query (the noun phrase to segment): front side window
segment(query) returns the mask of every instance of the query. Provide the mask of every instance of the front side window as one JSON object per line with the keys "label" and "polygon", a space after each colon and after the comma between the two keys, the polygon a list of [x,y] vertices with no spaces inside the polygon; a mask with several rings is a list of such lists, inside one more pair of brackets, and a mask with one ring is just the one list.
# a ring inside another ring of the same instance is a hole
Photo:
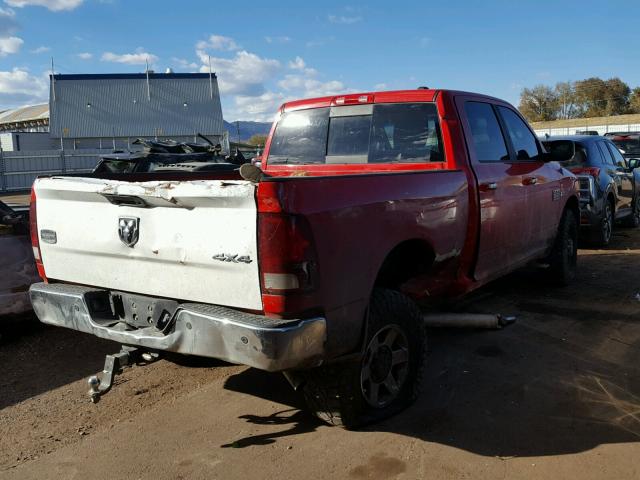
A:
{"label": "front side window", "polygon": [[521,118],[512,110],[506,107],[498,106],[498,108],[506,126],[507,131],[515,151],[517,160],[540,160],[540,154],[536,140],[530,130]]}
{"label": "front side window", "polygon": [[[437,111],[434,103],[398,103],[333,107],[299,111],[284,114],[276,127],[268,160],[270,164],[309,163],[404,163],[445,162]],[[299,117],[293,122],[290,116],[297,113]]]}
{"label": "front side window", "polygon": [[481,162],[509,161],[509,156],[505,141],[496,116],[491,105],[487,103],[470,101],[465,103],[465,111],[471,131],[472,142],[476,153],[476,159]]}

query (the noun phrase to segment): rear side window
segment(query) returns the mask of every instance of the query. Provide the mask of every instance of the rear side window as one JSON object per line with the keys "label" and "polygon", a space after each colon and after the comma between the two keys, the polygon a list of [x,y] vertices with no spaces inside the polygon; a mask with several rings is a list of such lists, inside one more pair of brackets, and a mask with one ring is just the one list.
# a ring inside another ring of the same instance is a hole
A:
{"label": "rear side window", "polygon": [[611,165],[615,164],[614,163],[611,153],[608,149],[604,141],[600,141],[596,143],[604,160],[604,163]]}
{"label": "rear side window", "polygon": [[540,152],[535,137],[521,118],[513,111],[507,107],[497,106],[506,126],[507,131],[515,151],[517,160],[540,160]]}
{"label": "rear side window", "polygon": [[[385,104],[345,106],[298,111],[284,114],[277,125],[269,155],[268,162],[272,164],[308,163],[400,163],[445,162],[437,109],[433,103],[399,103],[395,104]],[[297,118],[291,119],[292,114],[297,114]]]}
{"label": "rear side window", "polygon": [[486,162],[505,161],[509,160],[509,156],[504,138],[494,111],[490,104],[481,102],[465,102],[465,111],[471,131],[472,142],[475,150],[477,160],[481,162]]}
{"label": "rear side window", "polygon": [[618,149],[612,143],[608,142],[604,142],[608,146],[614,161],[614,164],[620,167],[626,167],[626,163],[624,158],[623,156]]}

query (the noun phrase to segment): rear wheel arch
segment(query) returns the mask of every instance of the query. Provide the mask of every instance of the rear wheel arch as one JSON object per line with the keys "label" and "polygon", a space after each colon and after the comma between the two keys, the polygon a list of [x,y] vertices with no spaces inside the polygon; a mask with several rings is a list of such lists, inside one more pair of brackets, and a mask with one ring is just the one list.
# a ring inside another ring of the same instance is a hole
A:
{"label": "rear wheel arch", "polygon": [[433,246],[423,239],[409,239],[398,244],[388,252],[381,264],[376,276],[374,287],[385,288],[395,290],[399,290],[400,286],[412,278],[430,272],[436,258]]}
{"label": "rear wheel arch", "polygon": [[565,207],[563,211],[563,216],[566,211],[570,211],[575,217],[579,225],[580,217],[580,211],[578,198],[575,196],[571,196],[568,200],[565,205]]}

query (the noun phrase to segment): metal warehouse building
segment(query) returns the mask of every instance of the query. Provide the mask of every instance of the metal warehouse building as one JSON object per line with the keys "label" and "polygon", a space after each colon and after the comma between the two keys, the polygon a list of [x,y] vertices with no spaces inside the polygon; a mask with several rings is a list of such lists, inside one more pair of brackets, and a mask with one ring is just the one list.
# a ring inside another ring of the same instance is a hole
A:
{"label": "metal warehouse building", "polygon": [[50,76],[50,137],[65,149],[84,148],[129,148],[132,141],[139,137],[193,141],[198,132],[220,143],[224,135],[223,119],[216,75],[207,73],[148,73],[134,74],[92,74],[66,75],[58,74]]}

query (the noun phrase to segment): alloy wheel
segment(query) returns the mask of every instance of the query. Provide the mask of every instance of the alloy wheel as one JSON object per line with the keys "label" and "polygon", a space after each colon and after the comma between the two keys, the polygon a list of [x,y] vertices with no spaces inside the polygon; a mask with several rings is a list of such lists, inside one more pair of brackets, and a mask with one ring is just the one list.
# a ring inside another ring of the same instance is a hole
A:
{"label": "alloy wheel", "polygon": [[368,404],[375,408],[384,408],[393,402],[399,395],[407,379],[409,368],[409,343],[407,337],[398,325],[393,324],[385,326],[374,335],[367,346],[361,369],[361,391]]}

